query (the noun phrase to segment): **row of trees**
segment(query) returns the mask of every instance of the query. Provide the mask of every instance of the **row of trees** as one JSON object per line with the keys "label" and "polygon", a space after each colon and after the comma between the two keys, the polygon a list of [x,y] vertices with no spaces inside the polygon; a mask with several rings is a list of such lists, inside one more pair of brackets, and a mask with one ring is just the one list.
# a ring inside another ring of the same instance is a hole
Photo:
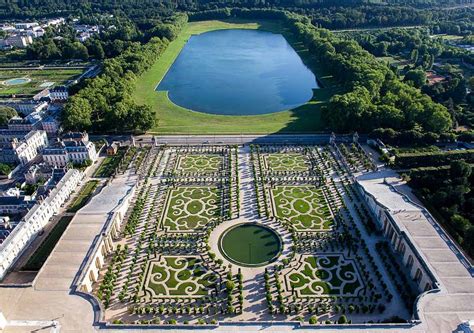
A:
{"label": "row of trees", "polygon": [[400,81],[390,69],[361,47],[356,41],[339,38],[327,30],[315,28],[306,18],[293,16],[289,19],[292,23],[294,33],[306,44],[314,61],[325,64],[326,68],[330,69],[335,79],[340,82],[347,92],[343,94],[333,96],[327,106],[323,111],[323,117],[330,128],[339,131],[346,131],[357,130],[366,132],[379,127],[388,127],[398,130],[405,130],[419,127],[426,131],[440,133],[449,129],[453,125],[450,116],[445,107],[432,101],[427,95],[423,94],[417,89]]}
{"label": "row of trees", "polygon": [[450,162],[455,161],[462,160],[466,162],[473,163],[474,161],[474,149],[470,149],[468,150],[435,151],[430,152],[422,151],[418,151],[410,153],[400,154],[396,156],[395,163],[398,167],[403,169],[410,168],[422,167],[427,166],[439,166],[448,165]]}
{"label": "row of trees", "polygon": [[[144,45],[138,42],[133,42],[121,55],[104,61],[102,74],[93,79],[86,81],[85,86],[71,98],[64,110],[63,117],[63,124],[66,129],[99,131],[104,132],[145,131],[154,125],[155,117],[154,113],[148,105],[136,105],[132,97],[133,88],[138,76],[148,69],[158,58],[170,43],[166,37],[153,37]],[[186,24],[188,17],[184,14],[179,14],[173,19],[174,29],[178,30]]]}

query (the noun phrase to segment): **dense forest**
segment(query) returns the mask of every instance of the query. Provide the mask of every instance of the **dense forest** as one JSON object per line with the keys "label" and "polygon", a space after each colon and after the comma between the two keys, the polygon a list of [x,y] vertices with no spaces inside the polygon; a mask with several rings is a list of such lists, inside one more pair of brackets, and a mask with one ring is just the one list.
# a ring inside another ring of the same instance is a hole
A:
{"label": "dense forest", "polygon": [[397,76],[386,66],[365,50],[355,40],[346,40],[338,38],[327,30],[317,29],[309,23],[304,21],[294,23],[294,30],[307,45],[311,53],[317,60],[329,66],[335,78],[347,87],[347,93],[333,96],[323,112],[323,117],[330,128],[338,131],[345,132],[355,129],[365,132],[382,127],[389,127],[395,130],[419,130],[426,133],[440,134],[451,128],[452,124],[451,118],[446,108],[432,100],[414,87],[399,80]]}
{"label": "dense forest", "polygon": [[[393,70],[407,82],[418,88],[421,88],[424,93],[430,96],[433,100],[446,106],[452,118],[457,125],[474,126],[474,80],[472,76],[470,67],[474,66],[474,57],[473,53],[443,39],[442,35],[436,34],[428,29],[422,28],[407,29],[397,28],[398,29],[351,32],[345,34],[346,38],[357,40],[361,46],[374,55],[380,57],[395,56],[405,61],[403,67],[393,65]],[[426,72],[435,68],[437,73],[443,75],[447,79],[434,83],[428,83]],[[465,37],[458,42],[462,44],[469,44],[471,39]]]}
{"label": "dense forest", "polygon": [[[474,186],[474,174],[472,171],[472,165],[460,159],[448,161],[447,166],[418,168],[410,170],[410,185],[418,189],[419,197],[423,198],[425,203],[432,212],[437,212],[436,217],[438,221],[443,223],[450,233],[463,248],[468,252],[471,257],[474,257],[474,194],[471,190]],[[425,156],[418,156],[422,160]]]}
{"label": "dense forest", "polygon": [[440,30],[465,30],[466,25],[472,27],[472,9],[462,7],[467,1],[416,0],[411,1],[369,0],[307,0],[303,1],[287,0],[272,0],[268,1],[252,0],[239,1],[213,0],[181,0],[177,1],[161,0],[143,0],[139,2],[130,0],[117,1],[105,0],[83,0],[79,1],[65,0],[0,0],[0,18],[11,19],[56,16],[60,13],[64,16],[72,15],[86,17],[103,13],[113,13],[120,16],[126,16],[137,22],[145,22],[151,19],[159,19],[171,15],[176,11],[184,11],[190,13],[224,10],[228,7],[287,10],[310,17],[314,26],[332,29],[342,29],[346,28],[437,24]]}

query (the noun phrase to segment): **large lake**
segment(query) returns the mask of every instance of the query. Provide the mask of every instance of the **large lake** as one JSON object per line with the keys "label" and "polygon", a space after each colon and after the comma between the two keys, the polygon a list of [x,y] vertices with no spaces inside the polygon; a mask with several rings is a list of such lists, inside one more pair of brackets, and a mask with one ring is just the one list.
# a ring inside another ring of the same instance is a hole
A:
{"label": "large lake", "polygon": [[306,103],[313,95],[312,89],[318,88],[315,76],[304,64],[299,56],[282,35],[263,31],[234,29],[213,31],[191,37],[163,79],[157,87],[158,91],[168,91],[168,96],[173,103],[191,110],[213,114],[232,115],[250,115],[270,113],[291,109]]}

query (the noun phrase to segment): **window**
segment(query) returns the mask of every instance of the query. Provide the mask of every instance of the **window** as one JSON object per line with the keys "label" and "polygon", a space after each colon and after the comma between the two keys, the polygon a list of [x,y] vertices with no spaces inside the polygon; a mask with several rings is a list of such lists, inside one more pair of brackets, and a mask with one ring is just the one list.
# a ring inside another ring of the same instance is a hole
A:
{"label": "window", "polygon": [[415,282],[419,283],[421,281],[422,277],[422,273],[420,269],[417,269],[414,279]]}
{"label": "window", "polygon": [[405,253],[406,247],[405,249],[405,244],[402,242],[400,242],[398,247],[398,251],[402,256],[403,257]]}
{"label": "window", "polygon": [[407,267],[410,271],[413,265],[414,261],[414,260],[412,256],[413,255],[409,255],[406,266],[407,266]]}

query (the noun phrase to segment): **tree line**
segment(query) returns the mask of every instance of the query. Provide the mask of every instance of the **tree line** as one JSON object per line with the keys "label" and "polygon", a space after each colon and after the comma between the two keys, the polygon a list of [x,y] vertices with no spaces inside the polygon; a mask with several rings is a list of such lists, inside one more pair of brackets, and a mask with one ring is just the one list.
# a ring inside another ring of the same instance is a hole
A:
{"label": "tree line", "polygon": [[[440,37],[432,35],[433,31],[426,28],[400,29],[362,31],[345,33],[344,37],[357,40],[364,49],[377,56],[395,56],[402,59],[406,59],[404,67],[392,66],[393,70],[400,75],[404,75],[404,81],[413,85],[417,88],[421,88],[424,93],[430,96],[433,100],[446,106],[453,120],[460,125],[474,126],[474,79],[470,77],[469,70],[465,71],[461,69],[474,64],[474,54],[462,48],[448,43]],[[425,71],[433,69],[447,79],[441,81],[428,83]]]}
{"label": "tree line", "polygon": [[329,128],[336,131],[345,132],[356,130],[364,132],[368,132],[377,128],[391,128],[395,130],[408,130],[418,128],[425,132],[441,133],[451,128],[452,122],[450,115],[445,107],[433,101],[418,89],[399,80],[390,68],[379,61],[371,54],[362,48],[356,41],[339,38],[327,30],[315,28],[307,18],[301,17],[292,17],[293,31],[307,46],[314,61],[320,62],[330,69],[333,76],[344,88],[346,92],[332,97],[326,107],[324,107],[322,116]]}
{"label": "tree line", "polygon": [[444,152],[445,151],[425,152],[420,152],[401,154],[396,155],[395,164],[398,167],[402,169],[423,167],[430,166],[439,166],[448,165],[452,161],[458,160],[462,160],[469,163],[474,163],[474,150],[472,149],[470,150],[455,150]]}
{"label": "tree line", "polygon": [[63,125],[66,129],[81,130],[88,130],[96,132],[144,132],[153,126],[155,121],[155,114],[148,105],[136,105],[133,99],[132,94],[137,77],[153,65],[169,44],[168,37],[176,36],[177,32],[187,23],[187,16],[183,14],[178,14],[167,21],[167,28],[163,30],[153,30],[147,43],[134,42],[118,56],[105,60],[103,64],[103,72],[97,77],[86,81],[79,91],[68,101],[63,112]]}
{"label": "tree line", "polygon": [[54,17],[60,11],[62,16],[72,16],[90,17],[98,13],[113,13],[120,16],[127,16],[136,22],[167,17],[178,11],[191,13],[224,9],[230,7],[287,10],[310,17],[314,26],[332,29],[343,29],[361,27],[380,27],[404,25],[422,25],[435,24],[440,33],[462,32],[466,25],[472,26],[472,20],[466,15],[473,15],[469,8],[452,8],[448,10],[443,8],[451,6],[457,2],[440,0],[426,1],[395,1],[381,0],[368,2],[364,0],[308,0],[304,1],[286,0],[271,0],[263,2],[259,0],[231,1],[213,0],[142,0],[138,6],[136,1],[130,0],[115,1],[109,0],[85,0],[80,2],[67,0],[44,0],[39,3],[25,0],[0,0],[0,18],[10,19],[23,18]]}
{"label": "tree line", "polygon": [[446,166],[422,168],[412,169],[409,173],[409,184],[416,189],[418,194],[424,199],[430,210],[436,212],[436,217],[439,222],[443,223],[447,230],[465,250],[472,257],[474,257],[474,194],[471,190],[474,186],[474,174],[472,171],[472,165],[461,160],[448,161]]}

